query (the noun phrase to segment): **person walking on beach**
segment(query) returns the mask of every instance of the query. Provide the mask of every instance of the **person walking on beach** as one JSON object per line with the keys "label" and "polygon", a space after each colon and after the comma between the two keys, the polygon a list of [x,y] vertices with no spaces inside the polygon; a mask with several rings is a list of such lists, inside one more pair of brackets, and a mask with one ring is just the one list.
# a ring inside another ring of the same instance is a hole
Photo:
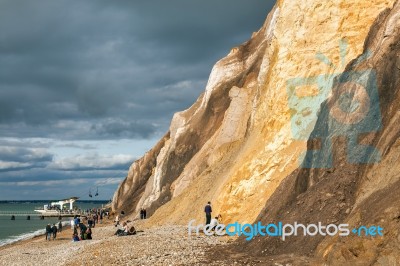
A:
{"label": "person walking on beach", "polygon": [[89,218],[88,221],[88,227],[91,228],[93,227],[93,222],[91,218]]}
{"label": "person walking on beach", "polygon": [[206,213],[206,225],[210,224],[211,220],[211,215],[212,211],[211,202],[207,202],[209,203],[205,206],[204,212]]}
{"label": "person walking on beach", "polygon": [[144,219],[144,211],[142,207],[140,210],[140,219]]}
{"label": "person walking on beach", "polygon": [[62,223],[63,222],[59,221],[58,226],[58,232],[61,233],[62,229]]}
{"label": "person walking on beach", "polygon": [[45,229],[46,233],[46,240],[50,241],[51,239],[52,229],[50,224],[48,224]]}
{"label": "person walking on beach", "polygon": [[143,219],[146,219],[147,213],[146,214],[146,210],[144,207],[143,212]]}
{"label": "person walking on beach", "polygon": [[53,240],[55,240],[57,235],[57,228],[55,224],[53,224],[52,229],[51,227],[52,231]]}

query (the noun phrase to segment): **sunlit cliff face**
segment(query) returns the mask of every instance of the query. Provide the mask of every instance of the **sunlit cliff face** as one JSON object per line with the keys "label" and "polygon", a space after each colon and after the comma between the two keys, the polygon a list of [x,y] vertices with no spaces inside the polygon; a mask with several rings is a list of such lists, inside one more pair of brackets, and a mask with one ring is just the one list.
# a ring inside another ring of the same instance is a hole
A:
{"label": "sunlit cliff face", "polygon": [[[297,78],[307,78],[322,75],[339,75],[348,63],[362,53],[364,43],[372,23],[384,9],[393,5],[394,1],[314,1],[308,0],[299,2],[279,1],[268,16],[264,25],[249,41],[238,47],[233,48],[230,53],[213,67],[205,92],[192,107],[185,111],[175,114],[168,133],[154,148],[131,166],[126,179],[115,193],[112,206],[116,210],[121,210],[136,215],[140,207],[146,207],[154,223],[176,222],[185,224],[190,219],[203,219],[202,207],[208,201],[212,201],[215,214],[221,214],[225,222],[237,221],[250,222],[256,219],[268,199],[283,179],[299,166],[302,153],[306,151],[306,140],[314,125],[312,122],[300,139],[293,135],[292,117],[300,113],[304,117],[317,115],[318,108],[311,112],[289,105],[288,81]],[[305,86],[295,93],[299,98],[319,95],[314,86]],[[325,94],[319,96],[313,105],[318,107],[329,95],[329,87]]]}

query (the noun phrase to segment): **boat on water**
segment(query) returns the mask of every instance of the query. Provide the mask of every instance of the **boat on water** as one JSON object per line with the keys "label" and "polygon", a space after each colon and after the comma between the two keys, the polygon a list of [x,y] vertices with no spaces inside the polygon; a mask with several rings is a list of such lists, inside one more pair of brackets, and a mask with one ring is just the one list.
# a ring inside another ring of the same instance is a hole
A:
{"label": "boat on water", "polygon": [[[43,206],[43,209],[35,209],[34,211],[39,213],[43,216],[49,217],[66,216],[73,216],[76,214],[74,208],[73,203],[79,198],[77,197],[72,197],[70,198],[52,202]],[[69,205],[69,209],[68,207],[64,208],[64,205]]]}

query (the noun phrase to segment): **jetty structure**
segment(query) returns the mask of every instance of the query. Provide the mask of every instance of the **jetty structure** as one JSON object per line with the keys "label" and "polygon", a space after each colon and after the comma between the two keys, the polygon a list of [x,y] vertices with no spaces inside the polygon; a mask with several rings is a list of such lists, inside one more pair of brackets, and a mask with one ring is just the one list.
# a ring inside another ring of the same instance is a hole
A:
{"label": "jetty structure", "polygon": [[11,216],[11,220],[15,220],[15,217],[20,216],[26,216],[28,221],[34,216],[43,219],[47,217],[72,217],[82,214],[78,211],[74,210],[73,203],[80,198],[76,197],[69,197],[71,198],[64,199],[57,201],[51,202],[45,205],[41,208],[38,208],[32,211],[0,211],[0,216]]}
{"label": "jetty structure", "polygon": [[[66,217],[73,216],[76,214],[73,207],[73,203],[79,198],[77,197],[72,197],[70,198],[52,202],[49,204],[43,206],[43,209],[36,209],[33,211],[40,213],[42,216],[47,217],[57,217],[62,216]],[[64,208],[64,204],[65,205],[69,203],[69,208]]]}

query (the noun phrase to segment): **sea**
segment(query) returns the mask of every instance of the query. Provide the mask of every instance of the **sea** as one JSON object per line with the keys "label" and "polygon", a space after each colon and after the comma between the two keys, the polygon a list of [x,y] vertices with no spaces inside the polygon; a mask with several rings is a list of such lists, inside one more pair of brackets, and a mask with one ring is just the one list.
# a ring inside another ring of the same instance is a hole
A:
{"label": "sea", "polygon": [[[27,216],[15,216],[15,220],[11,220],[11,214],[9,215],[0,215],[0,246],[2,246],[16,242],[21,240],[30,239],[36,236],[44,235],[45,227],[48,223],[53,224],[58,224],[59,220],[58,217],[46,218],[42,221],[39,216],[35,216],[31,215],[30,220],[27,220]],[[41,208],[50,202],[48,201],[40,201],[37,200],[33,201],[0,201],[0,214],[5,212],[9,213],[15,212],[20,213],[24,212],[31,213],[36,209]],[[83,210],[96,208],[100,208],[107,204],[107,201],[81,201],[77,200],[73,205]],[[64,227],[70,224],[71,217],[66,217],[61,220]]]}

